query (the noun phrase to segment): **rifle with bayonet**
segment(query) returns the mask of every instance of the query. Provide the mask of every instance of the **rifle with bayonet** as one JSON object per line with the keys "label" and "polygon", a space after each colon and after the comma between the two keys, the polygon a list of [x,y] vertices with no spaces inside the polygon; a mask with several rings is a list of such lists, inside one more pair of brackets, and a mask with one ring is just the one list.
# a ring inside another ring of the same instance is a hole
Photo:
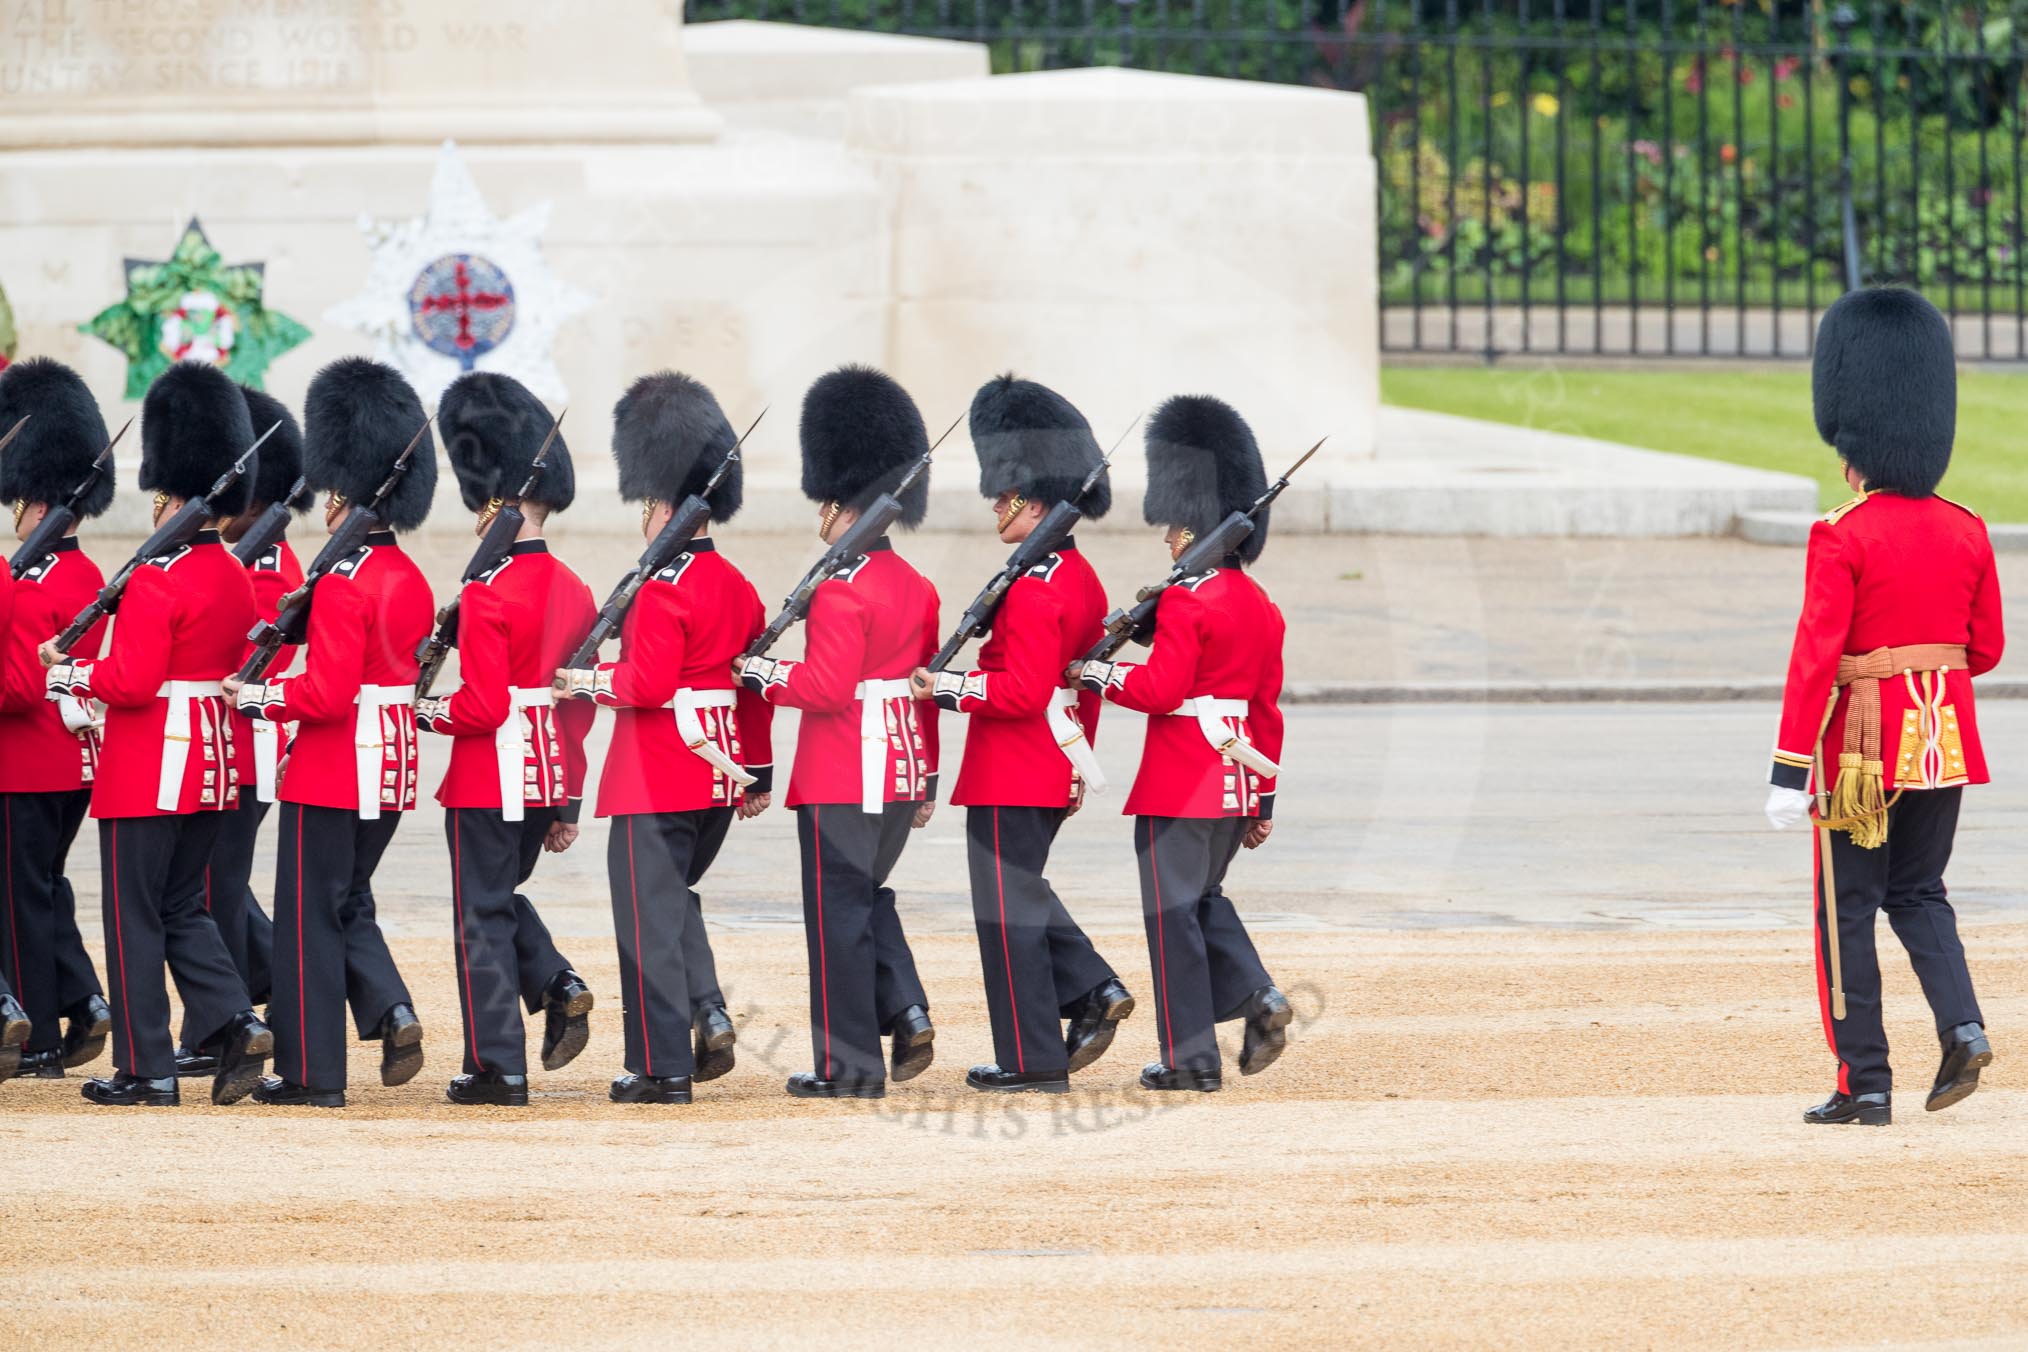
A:
{"label": "rifle with bayonet", "polygon": [[[44,516],[10,560],[10,570],[18,578],[54,552],[59,541],[69,534],[78,522],[83,504],[101,481],[112,473],[114,465],[113,450],[132,425],[132,417],[112,438],[94,461],[86,475],[62,504],[46,505]],[[15,432],[10,431],[7,439],[11,440]]]}
{"label": "rifle with bayonet", "polygon": [[1234,511],[1207,534],[1197,539],[1176,559],[1168,575],[1159,582],[1140,589],[1135,606],[1114,608],[1105,618],[1103,638],[1085,655],[1085,661],[1110,661],[1131,641],[1146,644],[1152,640],[1157,609],[1162,593],[1184,579],[1220,567],[1254,530],[1256,518],[1286,489],[1293,474],[1315,454],[1325,440],[1321,438],[1245,511]]}
{"label": "rifle with bayonet", "polygon": [[67,654],[101,619],[116,612],[125,590],[136,571],[152,559],[182,550],[220,515],[213,502],[232,490],[245,474],[259,446],[281,426],[278,420],[235,460],[204,495],[188,499],[169,520],[161,525],[52,643],[58,652]]}
{"label": "rifle with bayonet", "polygon": [[283,538],[293,514],[290,504],[306,489],[306,479],[299,476],[279,501],[268,505],[234,546],[234,558],[244,567],[250,568]]}
{"label": "rifle with bayonet", "polygon": [[548,452],[558,435],[563,414],[559,413],[532,463],[529,476],[514,497],[503,502],[494,515],[460,579],[459,590],[437,612],[433,633],[416,648],[419,671],[416,687],[418,696],[425,696],[431,691],[451,650],[456,647],[463,586],[491,571],[508,557],[525,520],[521,502],[535,492],[546,469]]}
{"label": "rifle with bayonet", "polygon": [[618,633],[644,583],[669,566],[686,550],[708,522],[711,509],[709,500],[739,459],[743,445],[768,409],[764,409],[721,461],[699,493],[687,496],[631,569],[615,587],[599,610],[593,626],[564,664],[567,669],[586,669],[593,663],[603,642]]}
{"label": "rifle with bayonet", "polygon": [[880,494],[804,576],[785,600],[782,609],[741,655],[741,660],[764,655],[791,627],[806,616],[818,586],[866,552],[886,533],[903,509],[900,499],[927,470],[934,452],[963,419],[962,414],[912,466],[893,490]]}
{"label": "rifle with bayonet", "polygon": [[1012,585],[1057,550],[1082,518],[1082,502],[1109,467],[1111,456],[1139,422],[1138,417],[1067,501],[1058,501],[1016,547],[1003,566],[970,603],[955,628],[927,666],[932,673],[945,671],[967,641],[985,632]]}
{"label": "rifle with bayonet", "polygon": [[[315,557],[299,585],[278,600],[276,619],[258,623],[247,636],[254,647],[236,678],[249,684],[263,680],[283,648],[301,644],[306,638],[311,599],[317,582],[358,551],[368,535],[381,526],[383,508],[410,467],[413,456],[433,422],[433,417],[422,426],[391,467],[389,475],[366,502],[352,505],[345,519]],[[289,497],[301,491],[301,480]]]}

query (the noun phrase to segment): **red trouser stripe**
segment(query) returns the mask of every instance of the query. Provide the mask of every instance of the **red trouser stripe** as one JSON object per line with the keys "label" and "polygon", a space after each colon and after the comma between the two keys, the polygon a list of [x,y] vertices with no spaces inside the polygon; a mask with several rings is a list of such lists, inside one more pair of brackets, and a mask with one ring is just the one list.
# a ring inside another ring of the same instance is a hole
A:
{"label": "red trouser stripe", "polygon": [[[1822,873],[1822,843],[1812,838],[1813,880],[1813,946],[1820,1013],[1827,1045],[1838,1059],[1838,1091],[1849,1093],[1848,1068],[1838,1052],[1828,979],[1823,878]],[[1837,936],[1831,935],[1830,942],[1837,942]]]}
{"label": "red trouser stripe", "polygon": [[469,1050],[474,1064],[481,1072],[485,1069],[478,1056],[472,1003],[470,967],[462,905],[461,835],[458,818],[453,809],[453,864],[454,906],[458,931],[459,973],[465,1004],[465,1020]]}
{"label": "red trouser stripe", "polygon": [[1161,987],[1165,1049],[1165,1063],[1173,1068],[1174,1043],[1173,1024],[1170,1013],[1166,968],[1166,949],[1158,862],[1155,849],[1155,821],[1151,816],[1148,820],[1148,854],[1150,874],[1152,878],[1156,911],[1159,977]]}
{"label": "red trouser stripe", "polygon": [[115,937],[120,969],[121,996],[120,1003],[129,1064],[127,1068],[131,1074],[134,1056],[127,971],[124,954],[123,929],[119,892],[117,824],[117,819],[110,824],[112,838],[111,859],[111,883],[114,900]]}
{"label": "red trouser stripe", "polygon": [[823,867],[821,853],[821,807],[813,805],[813,836],[815,891],[819,955],[820,1004],[824,1034],[824,1063],[820,1078],[832,1079],[831,1035],[828,1011],[828,973],[823,914]]}
{"label": "red trouser stripe", "polygon": [[996,885],[998,893],[999,920],[1002,933],[1003,960],[1017,1056],[1017,1070],[1025,1073],[1025,1054],[1023,1050],[1014,979],[1007,936],[1004,882],[1002,867],[998,806],[994,806],[993,813]]}
{"label": "red trouser stripe", "polygon": [[11,820],[11,795],[7,795],[4,801],[8,921],[11,941],[15,958],[14,971],[14,986],[18,994],[24,985],[19,938],[14,887],[15,854],[12,843]]}
{"label": "red trouser stripe", "polygon": [[[303,898],[303,827],[304,809],[298,806],[295,843],[296,861],[295,875],[299,1012],[298,1030],[302,1075],[301,1084],[309,1085],[308,1044],[310,1040],[306,1014],[306,994],[307,974],[305,968],[303,944],[304,915]],[[209,890],[209,872],[207,868],[207,907]]]}
{"label": "red trouser stripe", "polygon": [[634,834],[634,820],[630,815],[626,821],[630,887],[634,924],[634,951],[637,971],[638,1017],[643,1043],[646,1073],[653,1077],[652,1048],[649,1029],[649,1011],[645,991],[645,966],[642,959],[637,877],[635,865]]}

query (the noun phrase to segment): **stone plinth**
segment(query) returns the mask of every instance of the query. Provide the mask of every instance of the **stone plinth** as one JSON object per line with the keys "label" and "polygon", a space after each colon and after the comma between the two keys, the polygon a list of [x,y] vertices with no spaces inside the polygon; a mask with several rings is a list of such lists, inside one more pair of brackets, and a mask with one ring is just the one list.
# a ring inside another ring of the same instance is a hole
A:
{"label": "stone plinth", "polygon": [[903,35],[840,30],[790,24],[735,20],[685,25],[683,37],[690,77],[699,95],[732,126],[760,128],[835,141],[845,138],[847,95],[855,88],[951,79],[983,79],[991,73],[987,50],[983,45]]}
{"label": "stone plinth", "polygon": [[1332,465],[1370,457],[1378,395],[1375,180],[1365,100],[1357,95],[1188,76],[1096,68],[866,89],[852,93],[848,146],[878,177],[892,224],[890,360],[934,421],[943,408],[958,408],[987,373],[1010,368],[1061,389],[1086,412],[1107,444],[1137,415],[1174,392],[1212,392],[1234,404],[1253,426],[1274,469],[1327,433],[1331,441],[1307,473],[1326,478]]}
{"label": "stone plinth", "polygon": [[0,8],[0,147],[333,144],[369,142],[664,142],[709,140],[721,125],[689,88],[684,66],[680,0],[604,0],[576,5],[550,0],[490,0],[482,5],[430,0],[25,0]]}

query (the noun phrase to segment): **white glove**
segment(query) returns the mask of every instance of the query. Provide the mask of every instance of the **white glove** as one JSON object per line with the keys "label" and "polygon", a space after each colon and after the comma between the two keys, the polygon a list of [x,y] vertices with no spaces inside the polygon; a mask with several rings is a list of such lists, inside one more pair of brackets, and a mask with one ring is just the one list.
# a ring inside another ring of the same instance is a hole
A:
{"label": "white glove", "polygon": [[55,698],[65,729],[73,733],[82,733],[88,729],[103,726],[102,720],[98,718],[90,704],[73,696],[62,695]]}
{"label": "white glove", "polygon": [[1808,792],[1772,785],[1765,807],[1766,816],[1775,829],[1784,829],[1802,822],[1807,819],[1813,796]]}

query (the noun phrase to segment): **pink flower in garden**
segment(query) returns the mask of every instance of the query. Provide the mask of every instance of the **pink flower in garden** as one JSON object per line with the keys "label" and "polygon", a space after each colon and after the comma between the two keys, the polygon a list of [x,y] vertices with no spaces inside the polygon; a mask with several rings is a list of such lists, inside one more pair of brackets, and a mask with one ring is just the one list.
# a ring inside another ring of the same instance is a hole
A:
{"label": "pink flower in garden", "polygon": [[1778,81],[1785,81],[1791,78],[1799,68],[1801,63],[1800,58],[1790,56],[1778,59],[1773,68],[1774,78]]}
{"label": "pink flower in garden", "polygon": [[1658,166],[1662,163],[1662,151],[1655,141],[1645,139],[1641,139],[1633,141],[1630,148],[1636,153],[1647,159],[1652,164]]}

